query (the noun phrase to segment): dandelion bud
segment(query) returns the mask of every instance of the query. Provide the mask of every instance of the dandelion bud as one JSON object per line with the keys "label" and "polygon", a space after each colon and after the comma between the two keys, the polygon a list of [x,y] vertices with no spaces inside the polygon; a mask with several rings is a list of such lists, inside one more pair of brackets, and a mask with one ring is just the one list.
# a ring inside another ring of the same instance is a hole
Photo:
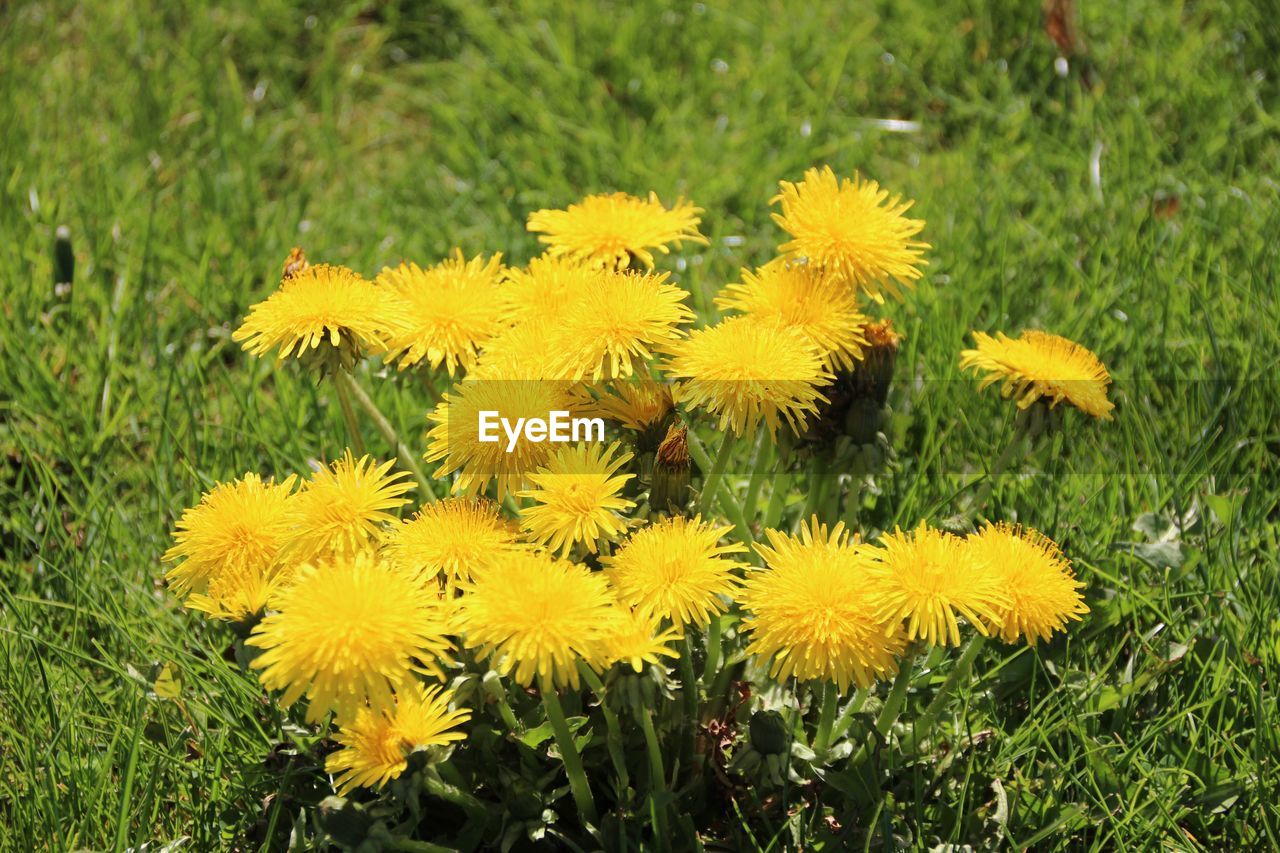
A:
{"label": "dandelion bud", "polygon": [[885,405],[902,336],[893,330],[891,320],[885,319],[865,325],[863,332],[867,342],[861,362],[856,364],[850,376],[855,398],[873,399],[880,406]]}
{"label": "dandelion bud", "polygon": [[778,710],[759,710],[752,714],[748,725],[751,744],[755,750],[764,755],[785,753],[789,741],[785,719]]}
{"label": "dandelion bud", "polygon": [[658,447],[653,473],[650,497],[650,506],[654,511],[683,514],[687,505],[691,475],[691,466],[687,440],[687,428],[679,424],[674,424],[668,428],[666,436]]}

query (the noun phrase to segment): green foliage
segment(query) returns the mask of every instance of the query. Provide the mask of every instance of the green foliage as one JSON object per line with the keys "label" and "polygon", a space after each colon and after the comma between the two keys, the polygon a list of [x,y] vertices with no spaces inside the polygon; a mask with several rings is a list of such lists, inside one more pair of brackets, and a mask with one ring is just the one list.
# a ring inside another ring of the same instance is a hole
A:
{"label": "green foliage", "polygon": [[[384,821],[373,805],[333,801],[317,769],[325,743],[291,731],[236,664],[232,637],[183,612],[161,586],[159,559],[176,515],[214,482],[250,471],[291,472],[338,453],[343,434],[337,401],[310,377],[247,359],[229,337],[248,305],[268,292],[291,245],[371,274],[388,262],[501,249],[519,263],[538,251],[524,227],[525,212],[606,189],[688,196],[703,207],[710,244],[673,269],[701,312],[740,266],[767,260],[778,238],[767,211],[777,181],[818,162],[866,174],[914,199],[934,249],[919,293],[889,312],[905,335],[892,402],[895,464],[862,509],[866,529],[944,518],[1010,437],[1012,408],[958,373],[955,356],[971,331],[1047,327],[1097,351],[1116,376],[1117,421],[1094,430],[1068,418],[1068,439],[990,497],[999,515],[1053,532],[1087,584],[1091,614],[1070,636],[1037,650],[989,645],[918,759],[873,749],[869,762],[828,772],[806,742],[785,767],[758,754],[757,785],[670,812],[697,811],[704,839],[746,848],[964,844],[1027,847],[1280,847],[1280,717],[1271,688],[1280,672],[1277,387],[1280,204],[1276,196],[1278,16],[1242,2],[1083,4],[1079,42],[1062,75],[1038,5],[1020,2],[732,3],[448,3],[422,12],[407,4],[170,3],[105,0],[96,3],[20,2],[0,7],[0,761],[0,847],[119,848],[184,841],[194,849],[281,847],[337,823],[354,836]],[[555,842],[573,807],[534,700],[515,710],[529,733],[509,739],[495,709],[456,762],[415,771],[430,792],[419,820],[449,846],[492,840],[466,836],[483,772],[503,810],[500,839]],[[429,393],[384,382],[373,394],[406,436],[419,435]],[[674,801],[656,785],[647,800],[603,828],[611,845],[653,843],[642,825]],[[566,707],[593,778],[610,776],[604,731],[581,728],[585,709]],[[941,658],[911,682],[904,721],[919,715],[955,661]],[[851,718],[844,741],[873,742],[875,696]],[[690,817],[665,834],[692,841]]]}

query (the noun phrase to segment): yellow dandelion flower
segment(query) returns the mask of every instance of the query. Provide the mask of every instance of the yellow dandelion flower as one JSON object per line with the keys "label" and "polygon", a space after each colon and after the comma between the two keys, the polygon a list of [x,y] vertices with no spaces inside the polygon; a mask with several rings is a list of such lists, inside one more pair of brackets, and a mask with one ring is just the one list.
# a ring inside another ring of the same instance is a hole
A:
{"label": "yellow dandelion flower", "polygon": [[663,426],[675,407],[674,386],[645,377],[637,380],[615,383],[602,389],[598,398],[584,398],[582,409],[583,414],[602,418],[638,432],[644,432],[652,428]]}
{"label": "yellow dandelion flower", "polygon": [[960,641],[958,616],[963,616],[983,634],[989,634],[989,626],[999,626],[1002,612],[1009,604],[1009,599],[996,576],[973,561],[962,539],[929,527],[923,521],[913,533],[894,532],[880,538],[881,549],[875,549],[869,572],[881,601],[880,617],[894,624],[906,619],[906,633],[909,640],[920,638],[933,645],[958,645]]}
{"label": "yellow dandelion flower", "polygon": [[569,366],[565,361],[560,338],[554,329],[546,324],[527,321],[506,328],[490,341],[468,375],[468,379],[488,381],[569,381]]}
{"label": "yellow dandelion flower", "polygon": [[758,322],[748,317],[733,317],[708,328],[693,331],[688,338],[672,346],[665,372],[673,379],[682,380],[677,392],[683,404],[706,409],[717,418],[720,431],[728,429],[739,435],[755,429],[763,421],[772,436],[783,420],[796,432],[802,430],[809,415],[818,413],[818,404],[828,402],[820,389],[832,381],[820,354],[804,336],[793,329]]}
{"label": "yellow dandelion flower", "polygon": [[634,502],[618,494],[633,474],[617,474],[618,470],[633,458],[629,451],[615,457],[620,445],[615,442],[606,447],[599,443],[583,443],[565,446],[555,452],[546,464],[528,477],[534,488],[519,492],[519,497],[532,499],[535,505],[521,509],[521,522],[530,539],[564,555],[579,541],[595,554],[597,538],[613,539],[627,528],[627,520],[618,514],[636,506]]}
{"label": "yellow dandelion flower", "polygon": [[508,269],[499,292],[499,301],[504,319],[514,324],[529,321],[544,325],[548,318],[561,316],[569,307],[589,293],[599,279],[599,271],[574,259],[543,256],[532,259],[526,269]]}
{"label": "yellow dandelion flower", "polygon": [[601,656],[601,644],[610,625],[613,597],[602,575],[539,551],[515,551],[502,554],[476,574],[458,601],[458,619],[466,647],[479,650],[479,657],[501,674],[512,675],[519,684],[530,687],[536,678],[549,679],[556,687],[579,686],[578,660],[596,664]]}
{"label": "yellow dandelion flower", "polygon": [[771,215],[775,222],[793,238],[778,248],[794,260],[804,259],[853,286],[859,287],[877,301],[883,301],[883,292],[900,299],[900,285],[911,285],[921,274],[919,267],[927,263],[922,254],[930,245],[913,239],[926,223],[903,216],[913,203],[882,189],[877,182],[859,178],[839,180],[829,167],[807,170],[800,184],[780,180],[780,192],[771,202],[780,204],[781,212]]}
{"label": "yellow dandelion flower", "polygon": [[863,687],[897,672],[896,659],[905,644],[900,626],[889,625],[879,613],[881,602],[874,587],[867,581],[871,547],[855,540],[849,541],[842,522],[830,530],[815,519],[802,525],[796,537],[773,530],[765,531],[770,545],[755,545],[767,567],[749,572],[738,600],[744,609],[742,628],[750,637],[748,652],[770,662],[771,678],[831,681],[843,692],[852,684]]}
{"label": "yellow dandelion flower", "polygon": [[1064,400],[1090,416],[1110,420],[1114,406],[1106,397],[1111,376],[1093,352],[1065,338],[1041,331],[1028,330],[1015,339],[1000,333],[994,338],[981,332],[973,332],[976,348],[962,351],[960,367],[986,373],[980,385],[980,390],[1000,381],[1002,396],[1016,398],[1018,407],[1024,410],[1043,397],[1053,407]]}
{"label": "yellow dandelion flower", "polygon": [[619,599],[640,611],[669,620],[680,630],[689,625],[705,627],[712,616],[729,609],[723,598],[732,598],[739,588],[736,571],[746,566],[729,555],[745,552],[745,546],[734,542],[719,544],[731,528],[704,521],[698,516],[691,520],[675,515],[635,532],[611,557],[603,558],[609,580]]}
{"label": "yellow dandelion flower", "polygon": [[223,574],[241,577],[252,575],[269,576],[279,563],[297,524],[297,508],[292,493],[297,478],[291,476],[278,484],[263,480],[257,474],[248,473],[242,479],[219,485],[202,497],[198,505],[184,511],[173,532],[174,544],[162,557],[165,562],[182,561],[167,573],[166,579],[179,597],[193,591],[204,593],[212,580]]}
{"label": "yellow dandelion flower", "polygon": [[352,721],[342,727],[333,737],[342,748],[326,757],[325,770],[336,777],[336,788],[344,796],[356,788],[379,788],[402,774],[408,766],[408,758],[416,751],[435,746],[442,746],[466,739],[466,734],[456,728],[470,719],[470,711],[464,708],[450,710],[454,697],[453,691],[412,683],[396,693],[394,708],[378,711],[367,708],[360,709]]}
{"label": "yellow dandelion flower", "polygon": [[985,527],[965,540],[965,546],[975,563],[997,578],[997,583],[1008,594],[1008,605],[1000,609],[996,619],[988,620],[988,628],[1006,642],[1012,643],[1023,637],[1033,646],[1041,639],[1048,641],[1055,631],[1065,630],[1068,620],[1078,621],[1088,610],[1079,591],[1084,585],[1076,579],[1069,562],[1055,543],[1037,531],[1008,526],[1002,523]]}
{"label": "yellow dandelion flower", "polygon": [[501,515],[497,505],[486,499],[449,498],[425,505],[413,518],[393,525],[387,536],[384,553],[389,562],[400,569],[431,579],[442,575],[448,588],[471,578],[472,572],[481,568],[497,554],[520,546],[518,528]]}
{"label": "yellow dandelion flower", "polygon": [[413,682],[415,672],[427,672],[443,679],[442,662],[449,662],[446,615],[434,590],[406,573],[395,571],[366,551],[350,557],[339,557],[330,563],[300,566],[293,582],[279,591],[273,604],[276,608],[254,630],[247,643],[264,651],[251,662],[266,689],[283,691],[282,704],[291,705],[305,694],[309,700],[307,719],[313,723],[334,709],[340,721],[350,721],[367,704],[378,710],[391,707],[391,691]]}
{"label": "yellow dandelion flower", "polygon": [[306,560],[325,554],[350,554],[380,540],[383,524],[398,520],[389,512],[409,503],[402,495],[413,488],[412,482],[401,479],[408,476],[405,472],[391,472],[394,461],[380,463],[366,455],[356,460],[348,449],[342,458],[317,470],[296,497],[300,520],[295,539],[299,559]]}
{"label": "yellow dandelion flower", "polygon": [[668,244],[681,245],[684,240],[705,245],[708,241],[698,231],[700,209],[680,198],[672,208],[664,207],[655,194],[650,193],[646,201],[621,192],[591,195],[563,210],[543,209],[530,214],[527,227],[530,232],[541,232],[538,239],[549,247],[547,252],[553,256],[567,256],[605,266],[626,267],[634,257],[650,269],[655,265],[652,250],[668,254]]}
{"label": "yellow dandelion flower", "polygon": [[599,668],[604,669],[618,663],[629,664],[636,673],[642,672],[646,664],[662,665],[662,657],[674,658],[679,654],[670,645],[680,639],[680,633],[671,627],[663,627],[659,618],[619,604],[612,609],[611,620],[601,644],[602,654]]}
{"label": "yellow dandelion flower", "polygon": [[754,271],[742,270],[742,282],[728,285],[715,301],[722,310],[735,310],[763,322],[771,322],[797,330],[809,340],[820,353],[828,370],[852,369],[856,360],[862,359],[867,342],[863,331],[869,320],[859,309],[857,294],[841,281],[809,264],[790,263],[778,259]]}
{"label": "yellow dandelion flower", "polygon": [[395,292],[404,306],[401,325],[388,338],[387,347],[401,370],[425,361],[434,369],[444,364],[451,377],[459,368],[470,369],[481,348],[504,328],[499,293],[499,280],[502,276],[501,255],[497,253],[486,262],[480,255],[467,262],[456,248],[451,258],[424,270],[414,263],[402,263],[396,268],[384,268],[374,283]]}
{"label": "yellow dandelion flower", "polygon": [[693,312],[682,303],[689,293],[667,281],[667,274],[645,274],[599,270],[595,284],[571,304],[555,327],[562,366],[569,379],[578,380],[586,376],[595,381],[629,377],[653,357],[653,350],[668,346],[682,336],[680,326],[693,320]]}
{"label": "yellow dandelion flower", "polygon": [[434,476],[440,479],[456,474],[453,491],[460,494],[476,494],[484,491],[490,482],[496,482],[498,500],[523,488],[531,474],[548,461],[555,445],[518,438],[512,446],[501,429],[496,430],[497,441],[481,441],[480,412],[498,412],[512,424],[523,418],[548,418],[550,412],[565,411],[574,417],[578,404],[567,383],[552,381],[489,378],[461,382],[445,394],[429,416],[432,426],[428,433],[428,448],[425,454],[426,461],[438,464]]}
{"label": "yellow dandelion flower", "polygon": [[293,354],[300,358],[325,344],[348,361],[364,354],[384,351],[386,335],[398,325],[399,306],[388,290],[377,287],[346,267],[319,264],[303,267],[282,280],[280,287],[264,301],[256,304],[232,337],[253,355],[260,356],[279,347],[278,359],[283,360]]}
{"label": "yellow dandelion flower", "polygon": [[264,571],[260,569],[224,570],[211,578],[204,593],[192,593],[184,603],[187,608],[204,613],[210,618],[226,621],[242,622],[257,614],[261,613],[272,604],[277,594],[293,578],[293,568],[285,567],[275,571]]}

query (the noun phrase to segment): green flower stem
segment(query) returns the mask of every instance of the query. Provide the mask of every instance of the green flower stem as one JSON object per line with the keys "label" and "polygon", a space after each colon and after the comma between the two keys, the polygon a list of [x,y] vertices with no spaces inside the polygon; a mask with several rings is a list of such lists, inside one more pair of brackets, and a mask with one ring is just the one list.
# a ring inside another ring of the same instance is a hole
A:
{"label": "green flower stem", "polygon": [[[696,508],[701,515],[706,516],[714,499],[729,458],[736,443],[737,435],[731,431],[726,431],[715,459],[709,470],[704,467],[704,477],[703,488]],[[695,436],[690,442],[691,446],[696,440]]]}
{"label": "green flower stem", "polygon": [[[888,696],[875,723],[875,730],[881,740],[886,738],[897,720],[905,700],[910,684],[915,656],[914,649],[909,649],[904,655],[900,663],[899,671]],[[870,756],[870,743],[864,743],[851,760],[851,766],[858,766]]]}
{"label": "green flower stem", "polygon": [[[364,409],[386,441],[395,449],[401,462],[415,477],[426,501],[434,501],[436,497],[429,480],[424,473],[416,457],[400,439],[395,428],[351,374],[345,371],[338,371],[335,375],[335,381],[338,387],[340,402],[348,394]],[[362,448],[356,451],[362,453]]]}
{"label": "green flower stem", "polygon": [[656,790],[666,790],[667,783],[661,749],[653,723],[652,709],[637,704],[633,709],[636,716],[641,725],[645,741],[650,773],[650,787]]}
{"label": "green flower stem", "polygon": [[860,711],[870,693],[869,688],[859,688],[835,722],[830,737],[832,742],[839,740],[848,730],[852,723],[853,715]]}
{"label": "green flower stem", "polygon": [[682,747],[683,766],[687,768],[692,767],[695,752],[696,730],[698,722],[698,682],[694,673],[692,644],[687,630],[682,640],[679,663],[685,715],[683,723],[684,736]]}
{"label": "green flower stem", "polygon": [[978,491],[974,493],[969,505],[969,512],[976,512],[990,496],[997,478],[1004,473],[1022,447],[1030,429],[1032,418],[1020,411],[1016,417],[1013,435],[1001,454],[988,469]]}
{"label": "green flower stem", "polygon": [[359,424],[352,406],[349,387],[350,383],[343,380],[350,375],[340,369],[335,372],[335,387],[338,399],[353,451],[359,456],[363,456],[365,452],[365,447]]}
{"label": "green flower stem", "polygon": [[915,654],[909,651],[902,659],[899,672],[878,718],[875,725],[876,731],[882,738],[887,736],[896,722],[906,697],[911,679]]}
{"label": "green flower stem", "polygon": [[757,514],[757,506],[760,492],[767,472],[773,460],[773,444],[766,433],[762,431],[758,442],[756,455],[743,506],[748,519],[753,519]]}
{"label": "green flower stem", "polygon": [[703,683],[709,683],[713,681],[719,666],[722,648],[722,636],[723,626],[721,614],[717,612],[711,617],[707,629],[707,658],[703,673]]}
{"label": "green flower stem", "polygon": [[819,719],[813,747],[820,760],[830,747],[832,732],[835,720],[839,696],[839,690],[834,682],[826,681],[823,686]]}
{"label": "green flower stem", "polygon": [[424,790],[429,794],[459,807],[470,817],[482,823],[487,823],[491,815],[491,809],[478,799],[470,794],[436,776],[432,771],[422,775]]}
{"label": "green flower stem", "polygon": [[717,490],[721,508],[734,526],[740,541],[749,546],[755,542],[742,506],[724,482],[721,476],[734,442],[733,434],[727,432],[714,464],[691,429],[687,436],[689,450],[700,469],[707,473],[703,489],[697,505],[697,510],[706,520],[713,496],[713,490]]}
{"label": "green flower stem", "polygon": [[829,467],[829,462],[822,455],[815,455],[810,464],[808,479],[808,495],[800,521],[807,522],[824,507],[826,493],[829,485],[828,477],[823,474],[823,469]]}
{"label": "green flower stem", "polygon": [[[651,792],[665,791],[667,786],[661,750],[653,723],[651,709],[637,704],[633,709],[643,731],[649,765],[649,787]],[[653,823],[654,837],[658,839],[666,839],[666,808],[653,803],[651,795],[651,816]]]}
{"label": "green flower stem", "polygon": [[607,732],[606,745],[616,774],[623,791],[630,787],[630,780],[624,754],[622,733],[617,715],[608,705],[606,699],[606,688],[598,674],[585,663],[580,661],[577,666],[582,676],[599,700],[599,706],[605,719]]}
{"label": "green flower stem", "polygon": [[985,646],[986,637],[976,633],[968,642],[951,672],[940,687],[922,715],[916,720],[910,746],[913,747],[927,738],[956,686],[968,677],[976,659]]}
{"label": "green flower stem", "polygon": [[851,534],[859,531],[859,520],[862,498],[862,493],[860,488],[861,478],[856,476],[851,479],[849,491],[845,499],[842,516],[842,520]]}
{"label": "green flower stem", "polygon": [[598,821],[596,808],[582,762],[553,683],[547,677],[539,677],[539,686],[543,702],[569,781],[572,794],[583,822],[594,826]]}
{"label": "green flower stem", "polygon": [[523,728],[516,717],[506,696],[504,688],[501,695],[495,698],[499,713],[504,723],[513,734],[519,734],[523,732]]}
{"label": "green flower stem", "polygon": [[775,478],[773,483],[772,492],[762,525],[762,529],[776,528],[781,518],[794,476],[788,471],[782,470]]}

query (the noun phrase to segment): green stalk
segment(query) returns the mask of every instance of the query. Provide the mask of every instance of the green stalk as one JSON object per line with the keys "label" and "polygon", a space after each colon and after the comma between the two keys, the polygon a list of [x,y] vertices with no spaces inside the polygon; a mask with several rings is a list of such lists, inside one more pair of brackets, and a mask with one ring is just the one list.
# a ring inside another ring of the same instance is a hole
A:
{"label": "green stalk", "polygon": [[969,641],[951,672],[940,687],[923,714],[916,720],[910,746],[914,747],[927,738],[957,684],[967,678],[977,657],[985,646],[986,637],[976,633]]}
{"label": "green stalk", "polygon": [[596,808],[582,762],[566,720],[564,712],[554,686],[548,677],[539,676],[539,686],[543,704],[567,773],[572,794],[583,822],[594,826],[598,821]]}
{"label": "green stalk", "polygon": [[753,519],[757,514],[757,506],[760,490],[773,457],[773,444],[769,439],[766,433],[762,431],[759,439],[751,476],[743,505],[744,511],[749,519]]}
{"label": "green stalk", "polygon": [[722,647],[722,615],[717,611],[711,618],[707,630],[707,658],[703,673],[703,683],[712,683],[719,665]]}
{"label": "green stalk", "polygon": [[423,471],[416,457],[400,439],[397,431],[363,388],[349,372],[339,370],[335,375],[335,381],[338,387],[340,402],[348,394],[360,405],[371,419],[385,440],[396,450],[399,460],[415,477],[426,501],[434,501],[436,497],[429,480]]}
{"label": "green stalk", "polygon": [[[710,472],[704,482],[704,488],[698,503],[697,510],[706,518],[704,508],[709,509],[712,498],[712,488],[717,489],[721,508],[734,526],[740,541],[749,546],[755,541],[742,506],[720,476],[716,475],[714,483]],[[713,472],[718,465],[722,473],[727,460],[726,447],[731,447],[733,440],[732,433],[727,433],[714,464],[691,430],[687,436],[689,451],[701,470]]]}
{"label": "green stalk", "polygon": [[785,507],[785,502],[794,476],[790,472],[783,470],[774,478],[772,492],[762,525],[763,529],[776,528],[780,520]]}
{"label": "green stalk", "polygon": [[651,709],[638,704],[634,708],[635,714],[641,725],[645,740],[652,787],[659,790],[666,790],[667,783],[660,745],[654,728]]}
{"label": "green stalk", "polygon": [[[886,738],[897,720],[906,697],[910,683],[915,655],[914,650],[908,650],[902,658],[899,671],[888,696],[875,723],[875,730],[881,739]],[[870,744],[865,742],[851,760],[851,766],[857,766],[867,759],[870,753]]]}
{"label": "green stalk", "polygon": [[859,486],[861,478],[853,477],[850,483],[850,488],[844,504],[842,519],[846,528],[851,534],[859,531],[859,519],[861,507],[862,495]]}
{"label": "green stalk", "polygon": [[472,818],[482,822],[487,822],[491,813],[491,809],[478,799],[455,786],[448,783],[429,772],[422,774],[425,792],[458,806]]}
{"label": "green stalk", "polygon": [[365,446],[350,398],[349,383],[342,379],[348,375],[344,370],[338,370],[335,374],[335,386],[338,399],[353,451],[358,456],[363,456],[365,452]]}
{"label": "green stalk", "polygon": [[605,719],[607,732],[606,745],[615,771],[623,791],[630,787],[629,774],[625,760],[621,729],[617,715],[607,704],[605,686],[596,672],[584,662],[579,661],[578,669],[599,700],[599,706]]}
{"label": "green stalk", "polygon": [[652,719],[652,711],[648,708],[637,704],[633,710],[641,725],[645,741],[649,767],[651,812],[655,839],[663,839],[667,837],[665,829],[666,821],[666,808],[652,802],[652,791],[666,791],[667,784],[661,751]]}
{"label": "green stalk", "polygon": [[1032,419],[1023,412],[1019,412],[1015,419],[1014,433],[1001,454],[989,468],[984,479],[969,504],[969,511],[974,512],[981,508],[992,492],[995,481],[1008,467],[1022,447],[1029,431]]}
{"label": "green stalk", "polygon": [[870,692],[869,688],[859,688],[836,720],[830,737],[832,743],[840,739],[848,730],[852,722],[853,715],[862,709]]}
{"label": "green stalk", "polygon": [[683,739],[682,750],[683,763],[686,768],[692,767],[696,746],[696,727],[698,723],[698,684],[693,665],[693,648],[687,630],[682,640],[681,651],[679,662],[685,713],[684,728],[685,735]]}
{"label": "green stalk", "polygon": [[835,682],[827,681],[823,686],[819,720],[813,748],[820,760],[830,747],[832,732],[835,720],[839,696],[839,691]]}
{"label": "green stalk", "polygon": [[705,518],[708,514],[712,503],[714,499],[729,458],[736,443],[736,435],[731,431],[726,431],[724,435],[717,455],[709,471],[704,468],[705,474],[702,491],[697,506],[697,511]]}
{"label": "green stalk", "polygon": [[804,509],[800,519],[801,522],[808,522],[822,508],[828,485],[827,477],[820,474],[823,468],[824,458],[816,454],[810,464],[808,479],[808,493]]}

